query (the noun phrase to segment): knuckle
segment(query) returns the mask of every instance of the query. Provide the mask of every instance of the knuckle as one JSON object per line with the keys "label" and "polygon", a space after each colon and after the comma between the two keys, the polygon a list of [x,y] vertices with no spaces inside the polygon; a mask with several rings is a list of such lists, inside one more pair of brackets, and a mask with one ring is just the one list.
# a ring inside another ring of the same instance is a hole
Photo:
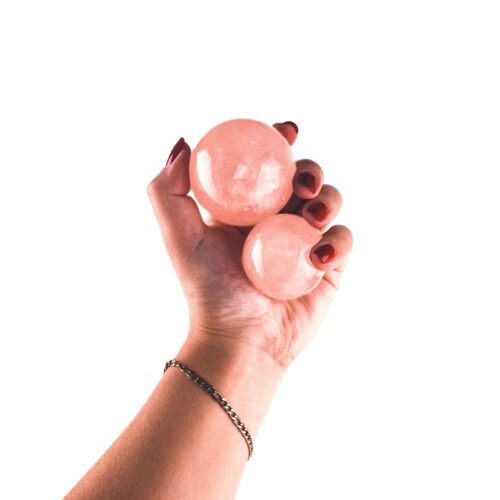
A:
{"label": "knuckle", "polygon": [[333,186],[328,184],[324,184],[318,196],[322,197],[330,204],[335,206],[337,211],[339,210],[342,205],[343,201],[342,195],[338,189]]}
{"label": "knuckle", "polygon": [[351,230],[347,227],[343,225],[336,225],[332,229],[336,230],[334,231],[347,242],[351,245],[352,245],[353,240],[353,236]]}
{"label": "knuckle", "polygon": [[152,179],[147,186],[147,193],[150,198],[154,198],[157,195],[159,187],[158,184],[157,178]]}
{"label": "knuckle", "polygon": [[316,162],[310,159],[299,159],[301,160],[297,160],[296,165],[297,169],[312,169],[312,170],[321,172],[322,170],[319,164]]}
{"label": "knuckle", "polygon": [[341,196],[340,192],[337,188],[332,185],[328,184],[323,184],[322,188],[321,189],[320,194],[323,194],[329,197],[341,198]]}

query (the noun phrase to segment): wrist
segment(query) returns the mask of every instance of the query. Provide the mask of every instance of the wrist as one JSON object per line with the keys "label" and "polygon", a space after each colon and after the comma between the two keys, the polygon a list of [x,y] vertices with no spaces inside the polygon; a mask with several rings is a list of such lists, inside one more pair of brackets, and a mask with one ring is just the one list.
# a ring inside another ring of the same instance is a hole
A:
{"label": "wrist", "polygon": [[178,356],[184,356],[200,363],[211,372],[216,372],[216,376],[220,377],[232,375],[243,378],[252,377],[259,373],[258,379],[260,384],[266,381],[270,384],[279,381],[286,371],[286,366],[276,360],[267,352],[256,345],[249,345],[244,342],[236,341],[232,338],[224,339],[224,335],[217,336],[204,334],[197,331],[190,330],[188,336],[180,350]]}
{"label": "wrist", "polygon": [[244,345],[236,347],[228,343],[216,343],[195,332],[191,331],[188,337],[175,358],[196,372],[219,391],[232,405],[253,436],[256,434],[274,394],[285,371],[284,367],[259,350]]}
{"label": "wrist", "polygon": [[278,372],[284,372],[292,362],[299,351],[296,340],[300,337],[292,328],[286,328],[282,321],[281,327],[277,325],[273,318],[262,321],[257,321],[250,319],[246,321],[219,321],[212,319],[199,321],[199,317],[190,316],[190,327],[187,340],[207,346],[229,358],[242,361],[246,360],[250,365],[263,364],[263,368]]}

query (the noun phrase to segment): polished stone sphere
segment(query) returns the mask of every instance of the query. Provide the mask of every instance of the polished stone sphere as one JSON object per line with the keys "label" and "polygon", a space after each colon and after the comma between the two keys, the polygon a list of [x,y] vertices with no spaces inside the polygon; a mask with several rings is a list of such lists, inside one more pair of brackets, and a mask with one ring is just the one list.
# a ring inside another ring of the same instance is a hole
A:
{"label": "polished stone sphere", "polygon": [[251,226],[280,211],[287,202],[292,193],[292,181],[296,168],[291,149],[285,138],[274,128],[258,121],[247,119],[236,119],[221,123],[210,130],[193,150],[190,162],[190,174],[191,188],[196,199],[217,221],[236,226]]}
{"label": "polished stone sphere", "polygon": [[284,300],[297,298],[309,292],[319,283],[325,273],[314,267],[309,256],[311,248],[322,238],[321,233],[300,216],[289,214],[278,214],[267,218],[252,228],[244,244],[242,259],[244,271],[251,282],[261,293],[275,299]]}

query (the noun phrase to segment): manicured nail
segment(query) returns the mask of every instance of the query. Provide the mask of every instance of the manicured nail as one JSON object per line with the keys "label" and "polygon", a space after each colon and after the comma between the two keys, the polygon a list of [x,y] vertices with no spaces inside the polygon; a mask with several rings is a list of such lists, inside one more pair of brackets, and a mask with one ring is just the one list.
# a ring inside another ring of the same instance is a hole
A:
{"label": "manicured nail", "polygon": [[328,214],[328,209],[325,203],[324,203],[320,201],[317,201],[313,203],[307,208],[307,211],[313,215],[318,222],[320,222],[324,221]]}
{"label": "manicured nail", "polygon": [[321,262],[321,263],[326,264],[330,262],[334,259],[335,255],[335,250],[332,245],[328,244],[325,244],[321,246],[314,250],[314,252],[318,257]]}
{"label": "manicured nail", "polygon": [[309,172],[305,171],[301,173],[300,173],[297,180],[301,184],[307,188],[311,193],[315,193],[316,191],[317,184],[316,182],[316,178]]}
{"label": "manicured nail", "polygon": [[176,158],[182,149],[185,143],[184,139],[182,136],[176,143],[172,149],[166,163],[166,167],[167,166],[173,162]]}
{"label": "manicured nail", "polygon": [[297,125],[297,124],[292,121],[286,121],[282,123],[290,125],[295,128],[297,135],[299,131],[299,129]]}

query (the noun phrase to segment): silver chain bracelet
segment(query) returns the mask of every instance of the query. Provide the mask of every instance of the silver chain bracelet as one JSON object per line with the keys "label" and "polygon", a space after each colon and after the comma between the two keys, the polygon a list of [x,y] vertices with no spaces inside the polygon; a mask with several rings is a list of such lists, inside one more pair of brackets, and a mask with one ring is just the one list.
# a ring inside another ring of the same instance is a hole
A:
{"label": "silver chain bracelet", "polygon": [[253,451],[253,440],[248,430],[237,414],[227,400],[210,384],[195,372],[173,358],[165,364],[164,374],[169,367],[177,367],[209,394],[216,400],[233,422],[246,441],[248,448],[248,460],[251,456]]}

